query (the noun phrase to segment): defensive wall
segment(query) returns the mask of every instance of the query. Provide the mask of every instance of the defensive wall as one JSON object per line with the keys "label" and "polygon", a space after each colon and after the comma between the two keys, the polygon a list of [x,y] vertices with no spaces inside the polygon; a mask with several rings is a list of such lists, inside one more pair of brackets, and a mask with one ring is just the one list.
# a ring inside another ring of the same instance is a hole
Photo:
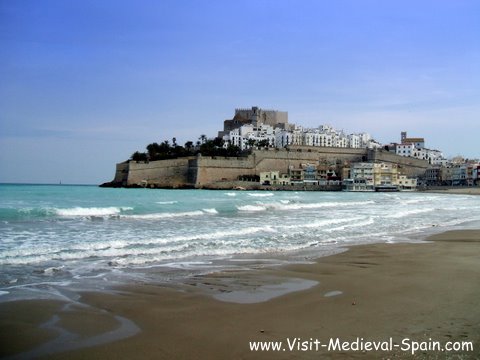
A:
{"label": "defensive wall", "polygon": [[376,150],[378,151],[368,150],[368,161],[375,162],[380,162],[397,164],[401,173],[410,177],[414,177],[418,176],[423,175],[425,171],[429,166],[428,161],[409,157],[406,157],[394,154],[385,150]]}
{"label": "defensive wall", "polygon": [[183,187],[187,186],[187,182],[189,166],[189,161],[194,157],[183,158],[145,162],[132,161],[116,164],[116,171],[114,181],[104,186],[125,187],[134,187],[138,186],[151,187]]}
{"label": "defensive wall", "polygon": [[140,186],[176,188],[181,187],[210,188],[223,187],[219,184],[238,181],[240,176],[247,176],[260,175],[260,172],[273,170],[288,174],[288,169],[298,169],[303,164],[342,164],[346,165],[351,162],[369,161],[395,163],[399,165],[400,171],[409,176],[415,176],[423,173],[428,166],[427,161],[403,157],[384,151],[373,151],[365,149],[321,147],[296,146],[288,149],[275,149],[253,150],[251,154],[245,157],[206,157],[201,155],[176,159],[145,162],[137,162],[133,161],[117,164],[115,177],[110,186]]}

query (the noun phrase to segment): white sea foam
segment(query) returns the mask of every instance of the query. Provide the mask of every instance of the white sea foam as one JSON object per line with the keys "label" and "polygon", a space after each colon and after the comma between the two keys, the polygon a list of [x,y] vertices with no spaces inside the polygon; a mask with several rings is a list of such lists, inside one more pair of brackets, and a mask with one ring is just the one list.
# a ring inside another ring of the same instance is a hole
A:
{"label": "white sea foam", "polygon": [[337,224],[342,223],[354,221],[360,219],[362,219],[358,217],[353,217],[355,218],[343,218],[327,219],[319,220],[307,223],[304,223],[292,225],[280,225],[279,228],[288,229],[311,228],[324,228],[328,229],[328,226]]}
{"label": "white sea foam", "polygon": [[268,209],[281,211],[284,210],[302,210],[315,209],[341,207],[351,207],[364,206],[374,204],[374,201],[352,202],[332,202],[310,203],[284,203],[285,200],[278,203],[277,202],[265,203],[260,203],[260,202],[255,205],[246,205],[236,207],[240,210],[245,211],[263,211]]}
{"label": "white sea foam", "polygon": [[154,213],[148,214],[126,215],[122,216],[122,218],[133,219],[153,220],[160,219],[170,218],[183,217],[202,216],[207,214],[208,213],[200,210],[195,210],[197,211],[177,212]]}
{"label": "white sea foam", "polygon": [[91,207],[87,208],[81,207],[73,207],[75,208],[57,209],[59,208],[53,210],[60,216],[71,217],[78,217],[97,216],[101,217],[102,216],[106,216],[117,215],[125,211],[132,210],[134,209],[131,207]]}
{"label": "white sea foam", "polygon": [[366,226],[374,224],[374,219],[370,217],[368,219],[361,221],[357,221],[361,219],[358,218],[352,219],[348,221],[348,224],[344,224],[344,225],[332,228],[326,229],[327,232],[330,232],[339,231],[351,228],[366,227]]}
{"label": "white sea foam", "polygon": [[272,193],[247,193],[248,196],[255,197],[270,197],[275,195]]}
{"label": "white sea foam", "polygon": [[242,206],[237,206],[237,209],[241,211],[250,212],[264,211],[268,208],[266,206],[254,205],[244,205]]}
{"label": "white sea foam", "polygon": [[394,211],[393,210],[391,214],[384,216],[387,218],[401,218],[419,214],[431,212],[435,210],[434,208],[427,208],[421,209],[423,208],[418,209],[412,208],[414,209],[400,210]]}
{"label": "white sea foam", "polygon": [[203,212],[210,214],[218,214],[218,211],[214,208],[209,208],[207,209],[202,209]]}
{"label": "white sea foam", "polygon": [[43,273],[47,275],[54,275],[56,273],[61,272],[64,267],[65,266],[61,266],[57,267],[50,267],[43,270]]}
{"label": "white sea foam", "polygon": [[[312,257],[327,252],[334,252],[344,245],[377,241],[388,242],[411,240],[418,234],[443,231],[461,223],[480,221],[480,207],[475,197],[397,193],[393,194],[371,193],[272,192],[182,191],[158,190],[158,198],[152,198],[152,192],[114,190],[121,200],[121,205],[130,207],[111,206],[112,197],[103,191],[106,196],[91,194],[94,189],[79,188],[82,194],[70,191],[61,195],[50,194],[41,199],[14,203],[15,212],[10,212],[1,223],[2,241],[0,252],[0,265],[7,271],[0,275],[0,291],[15,292],[7,286],[18,285],[49,289],[58,285],[55,281],[38,287],[38,280],[72,280],[73,284],[101,282],[122,276],[141,278],[148,275],[140,269],[148,267],[178,265],[179,270],[170,270],[167,275],[208,271],[218,266],[236,266],[226,261],[238,254],[243,254],[242,259],[256,258],[256,254],[271,256],[272,262],[290,261],[289,252],[307,248]],[[113,221],[84,221],[90,217],[113,218]],[[52,221],[44,216],[65,217],[69,221]],[[8,284],[9,279],[18,278],[17,284]],[[279,260],[278,253],[286,253]]]}

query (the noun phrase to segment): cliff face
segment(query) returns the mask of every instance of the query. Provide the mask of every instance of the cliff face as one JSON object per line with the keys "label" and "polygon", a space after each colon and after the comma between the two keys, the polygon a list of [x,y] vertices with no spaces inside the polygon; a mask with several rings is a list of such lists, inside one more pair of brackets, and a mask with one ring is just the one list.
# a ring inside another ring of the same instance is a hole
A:
{"label": "cliff face", "polygon": [[323,161],[340,163],[365,161],[390,162],[399,164],[405,174],[414,176],[424,172],[428,165],[426,161],[403,157],[383,151],[370,151],[364,149],[307,147],[302,146],[289,149],[254,150],[248,157],[234,158],[198,156],[148,162],[139,162],[131,161],[117,164],[114,181],[103,185],[118,187],[140,187],[179,188],[223,188],[222,184],[237,182],[239,176],[252,175],[258,175],[263,171],[269,171],[276,170],[286,174],[290,168],[298,168],[305,163],[316,164]]}

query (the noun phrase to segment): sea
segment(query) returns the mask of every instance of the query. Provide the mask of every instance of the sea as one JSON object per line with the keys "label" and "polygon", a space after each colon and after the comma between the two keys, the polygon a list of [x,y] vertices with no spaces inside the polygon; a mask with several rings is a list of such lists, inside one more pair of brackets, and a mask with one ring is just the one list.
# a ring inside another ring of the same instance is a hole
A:
{"label": "sea", "polygon": [[421,241],[431,234],[453,229],[480,228],[480,200],[479,196],[407,192],[386,193],[332,192],[185,190],[132,189],[101,188],[94,186],[0,184],[0,301],[27,299],[63,299],[81,291],[107,291],[119,285],[145,283],[172,284],[203,274],[226,270],[241,270],[312,261],[316,258],[337,253],[357,244],[411,242]]}

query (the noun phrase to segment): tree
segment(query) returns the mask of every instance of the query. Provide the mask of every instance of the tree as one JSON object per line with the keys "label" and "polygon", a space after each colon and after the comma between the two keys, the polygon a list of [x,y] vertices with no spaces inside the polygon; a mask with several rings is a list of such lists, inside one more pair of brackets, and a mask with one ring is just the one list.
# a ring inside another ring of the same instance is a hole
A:
{"label": "tree", "polygon": [[257,142],[257,146],[260,148],[268,148],[270,145],[270,143],[268,139],[264,139],[262,140]]}
{"label": "tree", "polygon": [[223,146],[225,142],[222,138],[218,137],[216,137],[213,141],[214,146],[219,147],[223,147]]}
{"label": "tree", "polygon": [[150,144],[146,147],[150,160],[155,160],[160,152],[160,145],[157,143],[155,142]]}
{"label": "tree", "polygon": [[140,153],[138,150],[131,155],[131,160],[136,161],[146,161],[148,160],[148,156],[146,152]]}

